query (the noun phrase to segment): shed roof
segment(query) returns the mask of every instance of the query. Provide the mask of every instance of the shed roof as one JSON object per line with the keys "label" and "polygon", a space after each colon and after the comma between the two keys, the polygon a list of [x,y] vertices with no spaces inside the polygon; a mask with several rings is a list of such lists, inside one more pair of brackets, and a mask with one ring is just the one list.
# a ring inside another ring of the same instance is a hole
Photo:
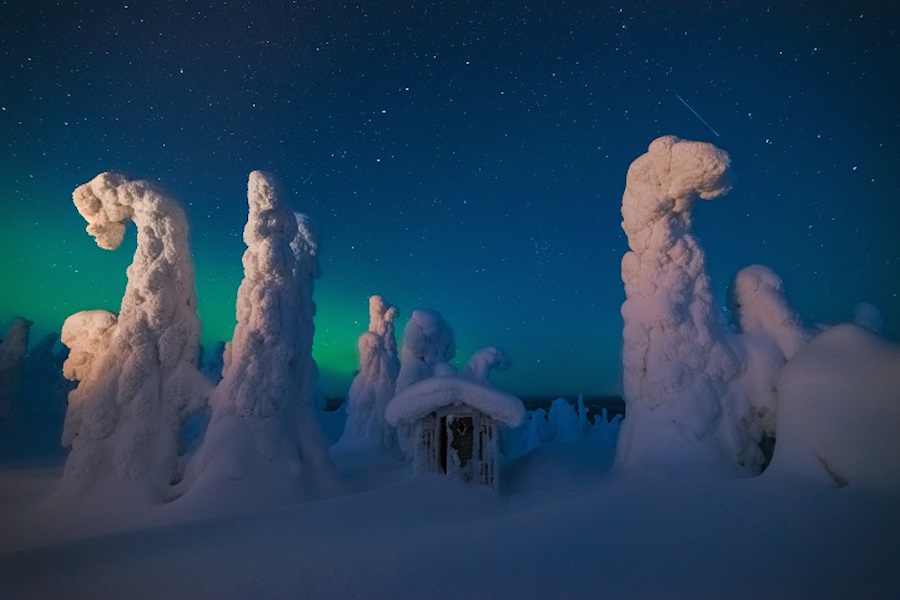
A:
{"label": "shed roof", "polygon": [[410,386],[391,400],[385,410],[385,418],[393,427],[400,423],[415,421],[444,406],[466,405],[484,413],[510,427],[516,427],[524,421],[525,411],[522,401],[516,397],[496,389],[471,380],[453,376],[427,378]]}

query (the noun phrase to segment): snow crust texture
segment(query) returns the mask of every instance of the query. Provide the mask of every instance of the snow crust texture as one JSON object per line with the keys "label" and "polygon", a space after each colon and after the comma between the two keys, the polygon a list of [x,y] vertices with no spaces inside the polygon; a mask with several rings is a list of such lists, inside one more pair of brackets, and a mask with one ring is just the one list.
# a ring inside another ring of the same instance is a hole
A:
{"label": "snow crust texture", "polygon": [[91,487],[102,479],[128,484],[153,502],[164,498],[171,483],[180,477],[177,466],[177,435],[185,416],[203,406],[210,387],[196,368],[201,324],[197,315],[193,265],[188,244],[188,224],[179,204],[144,181],[131,181],[116,173],[104,173],[73,191],[75,207],[88,223],[87,230],[101,248],[113,250],[121,244],[129,220],[137,226],[137,250],[127,271],[128,279],[118,316],[106,311],[86,311],[70,316],[64,324],[60,340],[72,350],[63,368],[66,377],[80,382],[70,394],[63,437],[64,444],[71,446],[62,485],[71,489]]}

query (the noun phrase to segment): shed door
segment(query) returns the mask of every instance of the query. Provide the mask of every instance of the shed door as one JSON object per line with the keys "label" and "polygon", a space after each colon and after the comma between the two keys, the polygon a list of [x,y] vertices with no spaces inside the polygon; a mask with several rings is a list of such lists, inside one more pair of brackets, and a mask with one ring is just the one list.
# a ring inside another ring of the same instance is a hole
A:
{"label": "shed door", "polygon": [[473,457],[475,434],[474,422],[472,416],[461,416],[447,415],[447,427],[449,451],[453,451],[457,456],[459,463],[459,467],[464,467],[470,462]]}

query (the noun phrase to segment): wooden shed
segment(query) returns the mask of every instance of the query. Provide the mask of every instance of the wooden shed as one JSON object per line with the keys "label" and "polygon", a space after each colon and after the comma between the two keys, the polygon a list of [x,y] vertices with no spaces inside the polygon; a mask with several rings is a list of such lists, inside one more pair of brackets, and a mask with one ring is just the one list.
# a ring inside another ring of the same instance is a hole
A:
{"label": "wooden shed", "polygon": [[469,483],[498,487],[498,427],[503,426],[516,427],[522,423],[525,415],[524,405],[519,399],[480,382],[455,376],[429,378],[412,385],[391,400],[385,409],[385,418],[391,425],[413,427],[412,443],[413,467],[415,472],[444,473]]}

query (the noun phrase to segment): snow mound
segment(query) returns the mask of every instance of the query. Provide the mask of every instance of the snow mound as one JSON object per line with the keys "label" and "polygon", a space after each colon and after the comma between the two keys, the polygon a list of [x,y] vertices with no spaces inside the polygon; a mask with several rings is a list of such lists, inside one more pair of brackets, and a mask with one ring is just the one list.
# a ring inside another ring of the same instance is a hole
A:
{"label": "snow mound", "polygon": [[466,379],[450,376],[430,378],[411,385],[392,399],[386,408],[385,417],[390,424],[396,426],[402,423],[411,423],[445,406],[456,405],[466,405],[482,412],[509,427],[518,427],[524,420],[525,410],[521,400],[509,394]]}
{"label": "snow mound", "polygon": [[830,328],[811,341],[786,365],[777,383],[778,397],[777,441],[772,463],[763,476],[799,475],[827,482],[838,487],[857,485],[900,492],[900,347],[881,339],[862,327],[846,324]]}

